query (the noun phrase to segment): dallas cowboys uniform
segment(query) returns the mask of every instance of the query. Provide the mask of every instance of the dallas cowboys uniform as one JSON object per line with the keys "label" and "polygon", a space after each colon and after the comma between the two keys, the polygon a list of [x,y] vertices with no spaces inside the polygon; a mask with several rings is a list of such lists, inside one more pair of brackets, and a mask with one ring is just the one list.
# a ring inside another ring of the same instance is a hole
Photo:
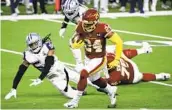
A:
{"label": "dallas cowboys uniform", "polygon": [[64,21],[62,24],[61,30],[63,28],[67,28],[68,22],[71,22],[77,24],[81,18],[83,13],[87,10],[87,7],[81,4],[78,4],[80,3],[76,0],[62,0],[62,6],[61,4],[62,10],[65,16]]}
{"label": "dallas cowboys uniform", "polygon": [[[12,96],[16,97],[16,90],[19,83],[22,77],[29,66],[30,65],[32,65],[41,72],[41,74],[38,79],[33,80],[33,83],[29,85],[31,86],[33,85],[35,86],[41,83],[44,78],[46,77],[62,94],[69,98],[73,98],[77,92],[77,91],[72,89],[70,85],[68,83],[69,79],[77,83],[79,79],[79,74],[74,71],[71,70],[63,65],[53,53],[53,56],[49,56],[49,52],[54,50],[54,47],[50,40],[44,43],[41,42],[43,42],[39,35],[34,33],[30,33],[28,38],[28,35],[26,40],[28,47],[26,51],[24,52],[23,53],[23,62],[19,67],[18,71],[13,81],[13,85],[11,90],[5,97],[6,100],[10,99]],[[46,69],[45,68],[51,63],[50,67],[47,72],[48,73],[45,73]],[[49,61],[49,62],[47,65],[47,61]],[[53,60],[50,59],[52,58]],[[70,73],[72,74],[67,74]]]}
{"label": "dallas cowboys uniform", "polygon": [[[62,0],[62,5],[61,5],[63,12],[65,16],[64,21],[62,24],[61,28],[59,32],[59,36],[63,38],[64,38],[64,34],[66,30],[68,23],[71,22],[77,24],[80,20],[82,16],[82,15],[87,9],[88,8],[83,5],[79,4],[80,3],[76,0]],[[76,61],[76,65],[75,70],[79,72],[80,72],[80,71],[83,66],[82,59],[81,55],[82,56],[80,49],[72,49],[71,47],[71,50]]]}

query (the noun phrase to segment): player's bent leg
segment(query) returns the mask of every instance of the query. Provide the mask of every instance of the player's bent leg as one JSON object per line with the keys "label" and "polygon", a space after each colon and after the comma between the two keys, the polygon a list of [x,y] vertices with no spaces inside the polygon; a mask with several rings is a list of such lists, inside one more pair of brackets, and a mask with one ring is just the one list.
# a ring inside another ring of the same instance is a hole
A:
{"label": "player's bent leg", "polygon": [[75,98],[73,97],[77,95],[77,90],[72,89],[72,88],[69,84],[68,87],[67,91],[61,90],[60,92],[65,96],[72,99],[73,98]]}
{"label": "player's bent leg", "polygon": [[149,73],[143,73],[143,77],[142,81],[149,81],[160,80],[164,81],[170,79],[171,75],[168,73],[161,73],[157,74]]}
{"label": "player's bent leg", "polygon": [[[78,84],[80,76],[78,72],[75,71],[71,68],[65,67],[65,68],[69,74],[68,73],[69,77],[69,80],[77,84]],[[93,84],[92,83],[88,78],[87,81],[88,85],[89,85],[97,89],[99,88],[99,87]]]}
{"label": "player's bent leg", "polygon": [[107,106],[109,107],[112,108],[110,107],[115,107],[116,105],[116,98],[115,93],[116,95],[117,87],[115,86],[111,86],[108,84],[106,82],[103,78],[99,78],[99,79],[93,82],[95,84],[106,91],[107,91],[110,101],[110,105]]}
{"label": "player's bent leg", "polygon": [[171,74],[167,73],[158,73],[160,74],[155,74],[156,78],[156,80],[163,80],[163,81],[167,80],[171,78]]}
{"label": "player's bent leg", "polygon": [[136,49],[139,56],[139,54],[149,53],[152,53],[153,52],[152,47],[148,44],[150,43],[144,42],[143,41],[142,46],[140,49]]}
{"label": "player's bent leg", "polygon": [[124,55],[128,58],[131,59],[138,55],[137,50],[135,49],[127,49],[123,50]]}
{"label": "player's bent leg", "polygon": [[[65,96],[69,98],[73,98],[74,95],[76,95],[77,91],[72,89],[70,85],[68,85],[68,88],[67,86],[67,82],[64,78],[60,77],[56,77],[49,79],[49,80],[57,90],[58,90]],[[67,90],[66,92],[65,90],[66,86],[68,89]]]}
{"label": "player's bent leg", "polygon": [[77,93],[72,100],[64,104],[65,107],[70,108],[77,108],[78,106],[79,101],[87,85],[87,79],[89,75],[89,73],[84,69],[83,69],[80,74],[80,79],[78,83],[77,88],[78,89]]}
{"label": "player's bent leg", "polygon": [[156,75],[152,73],[143,73],[143,76],[142,81],[152,81],[156,80]]}
{"label": "player's bent leg", "polygon": [[78,72],[77,72],[71,68],[67,67],[65,67],[66,71],[68,72],[69,80],[77,84],[78,84],[80,76]]}

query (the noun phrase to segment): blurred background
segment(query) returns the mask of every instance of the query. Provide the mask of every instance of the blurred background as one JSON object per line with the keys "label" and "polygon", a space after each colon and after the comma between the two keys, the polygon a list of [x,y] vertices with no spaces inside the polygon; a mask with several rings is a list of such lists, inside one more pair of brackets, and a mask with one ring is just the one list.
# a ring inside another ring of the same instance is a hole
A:
{"label": "blurred background", "polygon": [[[153,11],[153,12],[161,10],[171,10],[172,8],[172,0],[78,0],[80,3],[90,8],[94,8],[100,11],[100,13],[122,12],[126,12],[133,13],[139,11],[141,12],[139,13],[144,13],[149,11]],[[37,14],[61,14],[61,8],[60,3],[61,5],[61,0],[1,0],[1,11],[0,9],[1,15],[9,15],[14,13],[14,12],[14,10],[16,14],[21,15],[30,14],[28,15]],[[20,3],[17,3],[17,7],[13,10],[10,9],[11,4],[15,4],[16,1]]]}

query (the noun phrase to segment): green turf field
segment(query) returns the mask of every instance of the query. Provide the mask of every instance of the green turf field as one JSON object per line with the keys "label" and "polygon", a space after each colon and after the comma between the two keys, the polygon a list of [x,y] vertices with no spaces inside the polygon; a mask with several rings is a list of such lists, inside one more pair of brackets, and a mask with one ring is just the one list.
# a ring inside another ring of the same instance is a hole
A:
{"label": "green turf field", "polygon": [[[11,53],[1,52],[1,109],[51,109],[64,108],[63,104],[69,100],[63,96],[46,80],[40,85],[36,87],[28,87],[31,82],[29,79],[33,79],[39,77],[39,72],[32,67],[28,69],[20,83],[17,90],[17,99],[4,100],[5,95],[10,91],[12,84],[13,79],[18,69],[19,64],[22,62],[22,56]],[[36,32],[43,36],[49,33],[52,34],[51,38],[56,48],[56,54],[62,62],[74,63],[74,59],[70,50],[68,46],[69,39],[72,34],[74,30],[74,26],[69,25],[65,35],[65,38],[63,39],[58,36],[58,32],[60,28],[61,24],[53,22],[41,20],[23,20],[17,22],[5,21],[1,21],[1,48],[20,52],[24,51],[26,47],[25,40],[26,35],[30,32]],[[158,108],[163,109],[172,109],[172,87],[149,83],[143,82],[138,84],[132,85],[118,86],[117,108],[120,109],[126,108],[129,109],[141,109],[139,108],[156,109]],[[129,18],[107,19],[101,19],[101,21],[108,23],[113,29],[129,31],[141,33],[145,33],[162,36],[171,37],[172,39],[172,16],[166,16],[164,17],[136,18]],[[167,72],[172,74],[172,46],[165,46],[161,47],[157,46],[153,48],[153,53],[149,54],[141,55],[133,59],[139,65],[140,71],[157,73],[162,72]],[[94,108],[98,109],[100,108],[105,109],[109,103],[108,96],[98,92],[92,87],[87,87],[88,95],[82,97],[78,108]],[[166,39],[154,38],[137,35],[122,33],[118,33],[124,41],[148,40],[171,41]],[[172,85],[172,78],[168,81],[161,82]],[[126,46],[125,44],[124,48],[138,48],[140,47]]]}

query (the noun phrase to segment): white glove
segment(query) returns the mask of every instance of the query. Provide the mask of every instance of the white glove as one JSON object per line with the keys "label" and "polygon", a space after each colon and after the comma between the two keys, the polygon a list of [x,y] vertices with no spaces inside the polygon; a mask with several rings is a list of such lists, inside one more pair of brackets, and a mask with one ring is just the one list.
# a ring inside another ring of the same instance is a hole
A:
{"label": "white glove", "polygon": [[13,95],[15,99],[16,97],[16,89],[14,89],[12,88],[11,90],[5,97],[6,100],[10,99]]}
{"label": "white glove", "polygon": [[42,83],[43,81],[41,79],[37,78],[38,79],[29,79],[33,82],[28,86],[36,86]]}
{"label": "white glove", "polygon": [[62,28],[61,30],[60,28],[59,35],[62,39],[63,37],[64,39],[64,35],[66,28]]}

